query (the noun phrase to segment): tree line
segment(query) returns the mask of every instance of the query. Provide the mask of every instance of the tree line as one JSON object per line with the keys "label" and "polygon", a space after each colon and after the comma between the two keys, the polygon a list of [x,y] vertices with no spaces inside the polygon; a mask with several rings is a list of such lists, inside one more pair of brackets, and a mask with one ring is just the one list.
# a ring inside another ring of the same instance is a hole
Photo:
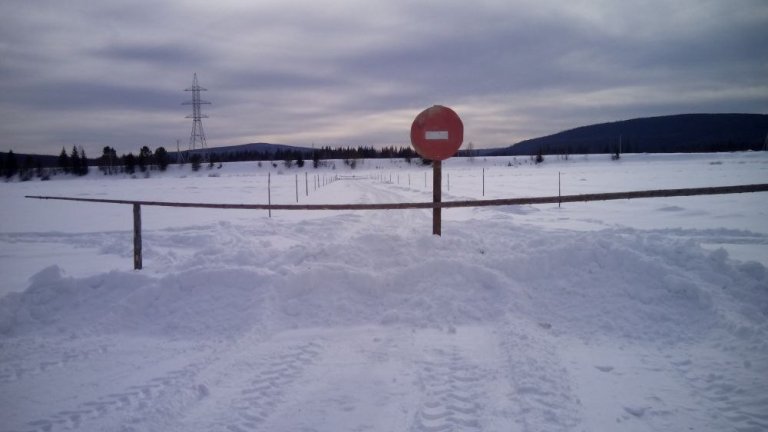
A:
{"label": "tree line", "polygon": [[14,176],[18,176],[20,181],[27,181],[36,177],[42,180],[49,180],[51,176],[62,172],[66,174],[70,174],[81,176],[88,174],[89,170],[89,162],[84,149],[75,145],[69,154],[64,147],[57,159],[56,167],[51,165],[49,156],[29,155],[18,156],[11,150],[6,154],[0,154],[0,174],[7,180],[11,180]]}
{"label": "tree line", "polygon": [[209,150],[192,153],[197,154],[213,155],[219,161],[224,162],[247,161],[284,161],[289,160],[296,161],[309,158],[313,160],[344,159],[351,159],[398,158],[410,159],[416,157],[415,151],[409,147],[385,147],[378,149],[371,147],[341,147],[333,148],[327,146],[319,149],[278,149],[271,151],[248,150],[215,152]]}
{"label": "tree line", "polygon": [[211,150],[176,153],[169,153],[162,145],[153,151],[147,146],[142,146],[137,153],[118,154],[116,149],[110,146],[103,147],[102,153],[97,159],[88,159],[84,147],[74,145],[69,152],[63,147],[58,157],[52,156],[25,155],[18,157],[12,150],[5,154],[0,152],[0,173],[7,181],[17,175],[22,182],[36,177],[46,181],[53,175],[65,175],[84,176],[90,172],[91,167],[95,167],[105,175],[145,173],[145,175],[154,170],[165,171],[171,163],[190,163],[192,171],[198,171],[203,163],[207,162],[210,169],[217,165],[220,169],[224,162],[247,161],[271,161],[276,167],[276,162],[282,161],[287,168],[304,166],[307,159],[311,159],[313,168],[317,168],[323,165],[322,160],[337,159],[354,168],[358,159],[403,158],[409,163],[418,156],[411,147],[388,147],[378,148],[361,146],[332,148],[328,146],[317,149],[277,149],[273,151],[228,151],[216,152]]}
{"label": "tree line", "polygon": [[154,152],[147,146],[142,146],[136,156],[132,152],[118,156],[115,148],[109,146],[105,146],[100,157],[95,161],[98,168],[104,175],[123,174],[121,173],[132,174],[137,172],[145,173],[149,170],[159,169],[161,171],[165,171],[170,162],[169,154],[164,147],[158,147]]}
{"label": "tree line", "polygon": [[18,175],[20,181],[27,181],[36,177],[47,181],[50,177],[49,168],[45,167],[41,159],[32,155],[17,156],[12,150],[6,154],[0,153],[0,175],[7,181]]}

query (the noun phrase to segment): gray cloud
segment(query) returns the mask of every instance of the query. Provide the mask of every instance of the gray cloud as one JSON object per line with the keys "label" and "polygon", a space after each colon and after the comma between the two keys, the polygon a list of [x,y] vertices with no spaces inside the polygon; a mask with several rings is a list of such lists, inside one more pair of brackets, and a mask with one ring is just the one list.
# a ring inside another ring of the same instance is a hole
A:
{"label": "gray cloud", "polygon": [[764,1],[712,2],[689,1],[615,2],[503,1],[447,2],[369,1],[286,2],[280,1],[199,3],[135,1],[92,2],[87,0],[26,2],[13,0],[0,4],[0,140],[0,151],[56,153],[62,145],[83,144],[92,155],[108,144],[125,153],[146,144],[155,147],[186,140],[190,128],[185,89],[196,71],[213,105],[203,107],[211,117],[204,122],[211,146],[267,141],[299,145],[407,145],[409,121],[424,107],[438,102],[454,107],[465,120],[466,138],[481,147],[507,145],[525,139],[585,124],[683,112],[768,112],[768,5]]}
{"label": "gray cloud", "polygon": [[91,110],[137,110],[149,112],[168,110],[178,106],[181,95],[174,91],[158,91],[137,85],[110,84],[87,82],[46,82],[33,85],[26,85],[8,89],[4,94],[4,100],[11,102],[19,108],[53,112],[58,110],[67,111],[80,111],[86,113]]}
{"label": "gray cloud", "polygon": [[199,63],[208,60],[206,55],[200,53],[184,45],[122,44],[124,45],[105,46],[93,51],[93,55],[104,58],[110,61],[118,62],[135,63],[135,62],[154,65],[158,67],[191,67]]}

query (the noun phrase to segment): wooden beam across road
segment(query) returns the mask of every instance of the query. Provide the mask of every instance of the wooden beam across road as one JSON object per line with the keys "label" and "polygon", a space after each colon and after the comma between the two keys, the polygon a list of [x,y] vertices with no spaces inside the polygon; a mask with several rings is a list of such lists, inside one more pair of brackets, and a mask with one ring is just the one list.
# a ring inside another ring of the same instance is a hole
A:
{"label": "wooden beam across road", "polygon": [[240,204],[173,202],[129,200],[105,199],[52,196],[24,196],[33,199],[54,200],[151,206],[223,209],[281,210],[387,210],[475,207],[579,202],[668,197],[712,195],[762,192],[768,191],[768,184],[744,185],[694,188],[651,190],[623,192],[535,197],[433,202],[386,203],[370,204]]}

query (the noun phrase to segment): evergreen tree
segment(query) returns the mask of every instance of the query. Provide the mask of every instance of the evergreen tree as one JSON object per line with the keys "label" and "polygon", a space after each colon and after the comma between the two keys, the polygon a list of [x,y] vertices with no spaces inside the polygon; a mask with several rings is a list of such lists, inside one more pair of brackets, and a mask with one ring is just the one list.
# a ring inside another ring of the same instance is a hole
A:
{"label": "evergreen tree", "polygon": [[80,167],[77,173],[78,175],[83,176],[87,175],[89,171],[88,160],[83,147],[81,145],[80,150],[80,154],[81,158]]}
{"label": "evergreen tree", "polygon": [[155,155],[155,160],[158,166],[161,171],[165,171],[169,163],[168,153],[165,148],[161,146],[155,150],[154,157]]}
{"label": "evergreen tree", "polygon": [[64,171],[65,173],[69,173],[71,170],[71,161],[64,147],[63,147],[58,159],[58,167]]}
{"label": "evergreen tree", "polygon": [[135,173],[136,161],[136,157],[131,153],[130,152],[127,156],[123,156],[124,161],[123,162],[125,169],[128,174],[133,174]]}
{"label": "evergreen tree", "polygon": [[138,165],[141,172],[145,172],[147,168],[147,165],[151,162],[152,152],[147,146],[143,146],[140,150],[138,158]]}
{"label": "evergreen tree", "polygon": [[191,167],[193,171],[197,171],[199,170],[201,166],[202,158],[200,154],[196,153],[191,156],[190,160],[191,164]]}
{"label": "evergreen tree", "polygon": [[71,162],[71,173],[79,175],[81,167],[81,160],[79,152],[76,146],[73,146],[70,158]]}
{"label": "evergreen tree", "polygon": [[313,164],[313,168],[317,168],[319,167],[320,159],[320,152],[316,151],[314,151],[312,156]]}
{"label": "evergreen tree", "polygon": [[116,172],[115,164],[117,160],[116,150],[108,146],[104,146],[102,156],[98,160],[98,162],[100,169],[105,175],[110,174],[110,175]]}
{"label": "evergreen tree", "polygon": [[16,175],[19,169],[18,162],[16,156],[11,149],[8,153],[5,164],[5,178],[9,179]]}
{"label": "evergreen tree", "polygon": [[26,156],[19,172],[19,177],[21,181],[28,181],[32,179],[34,172],[34,158],[30,155],[26,155]]}

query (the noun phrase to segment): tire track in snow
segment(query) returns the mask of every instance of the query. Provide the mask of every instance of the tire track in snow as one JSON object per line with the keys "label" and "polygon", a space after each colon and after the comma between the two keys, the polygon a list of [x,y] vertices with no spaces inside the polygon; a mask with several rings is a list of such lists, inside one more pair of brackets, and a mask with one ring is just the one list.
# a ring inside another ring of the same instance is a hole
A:
{"label": "tire track in snow", "polygon": [[768,359],[764,354],[761,361],[755,363],[756,355],[746,356],[753,361],[743,360],[744,357],[734,357],[732,361],[724,361],[720,355],[717,361],[707,356],[705,350],[701,350],[699,355],[692,357],[687,356],[670,359],[671,366],[681,374],[692,388],[691,397],[699,400],[702,407],[704,407],[711,423],[724,429],[730,429],[741,432],[763,431],[768,430],[768,395],[764,392],[768,381]]}
{"label": "tire track in snow", "polygon": [[[547,431],[572,431],[581,423],[581,404],[570,384],[571,380],[558,355],[555,347],[547,341],[549,336],[546,332],[552,327],[547,323],[536,325],[520,322],[505,324],[506,339],[501,343],[506,352],[508,377],[514,390],[506,396],[515,408],[512,418],[520,425],[522,431],[537,432],[544,424]],[[526,331],[517,331],[522,326],[531,327]],[[530,335],[541,335],[534,340]]]}
{"label": "tire track in snow", "polygon": [[[205,359],[190,363],[180,368],[171,370],[135,384],[127,385],[120,391],[106,394],[81,403],[74,409],[61,411],[26,423],[25,432],[46,432],[83,429],[88,430],[101,429],[110,430],[127,421],[139,425],[144,421],[146,416],[170,406],[178,406],[183,405],[207,392],[206,387],[195,384],[195,378],[199,371],[209,362]],[[187,352],[179,350],[174,358],[184,357]]]}
{"label": "tire track in snow", "polygon": [[44,418],[28,422],[27,425],[32,429],[24,429],[33,432],[46,432],[62,430],[75,430],[83,427],[87,430],[91,429],[93,423],[110,415],[110,420],[114,420],[116,414],[123,413],[140,417],[140,413],[150,408],[157,403],[158,399],[172,394],[173,390],[191,383],[195,372],[190,368],[174,370],[138,385],[132,385],[119,392],[109,394],[81,404],[75,410],[61,411]]}
{"label": "tire track in snow", "polygon": [[461,355],[455,346],[447,349],[437,348],[431,352],[435,359],[421,362],[419,370],[420,383],[425,394],[425,399],[417,411],[410,431],[417,432],[479,431],[483,430],[481,422],[484,406],[481,401],[482,393],[482,385],[487,373]]}
{"label": "tire track in snow", "polygon": [[450,326],[445,330],[419,330],[414,332],[412,352],[419,356],[411,362],[416,366],[418,378],[415,383],[421,394],[418,401],[411,412],[413,417],[407,430],[411,432],[492,431],[508,431],[512,422],[510,404],[506,397],[511,390],[504,374],[507,364],[503,347],[496,328],[488,326]]}
{"label": "tire track in snow", "polygon": [[23,342],[14,346],[10,344],[4,346],[4,350],[13,351],[15,357],[24,356],[24,360],[17,360],[3,359],[0,368],[0,384],[10,383],[39,375],[55,369],[69,366],[73,364],[94,359],[106,355],[114,348],[114,344],[106,341],[99,341],[98,343],[84,346],[51,346],[46,343],[46,349],[41,351],[39,347],[25,346]]}
{"label": "tire track in snow", "polygon": [[261,369],[255,371],[254,376],[247,381],[247,385],[240,391],[240,395],[231,401],[231,406],[236,415],[236,419],[229,419],[218,424],[226,430],[233,432],[245,432],[259,430],[263,427],[264,422],[275,412],[284,401],[285,392],[302,376],[305,369],[316,362],[322,351],[322,346],[315,342],[307,342],[296,345],[292,345],[270,356]]}

